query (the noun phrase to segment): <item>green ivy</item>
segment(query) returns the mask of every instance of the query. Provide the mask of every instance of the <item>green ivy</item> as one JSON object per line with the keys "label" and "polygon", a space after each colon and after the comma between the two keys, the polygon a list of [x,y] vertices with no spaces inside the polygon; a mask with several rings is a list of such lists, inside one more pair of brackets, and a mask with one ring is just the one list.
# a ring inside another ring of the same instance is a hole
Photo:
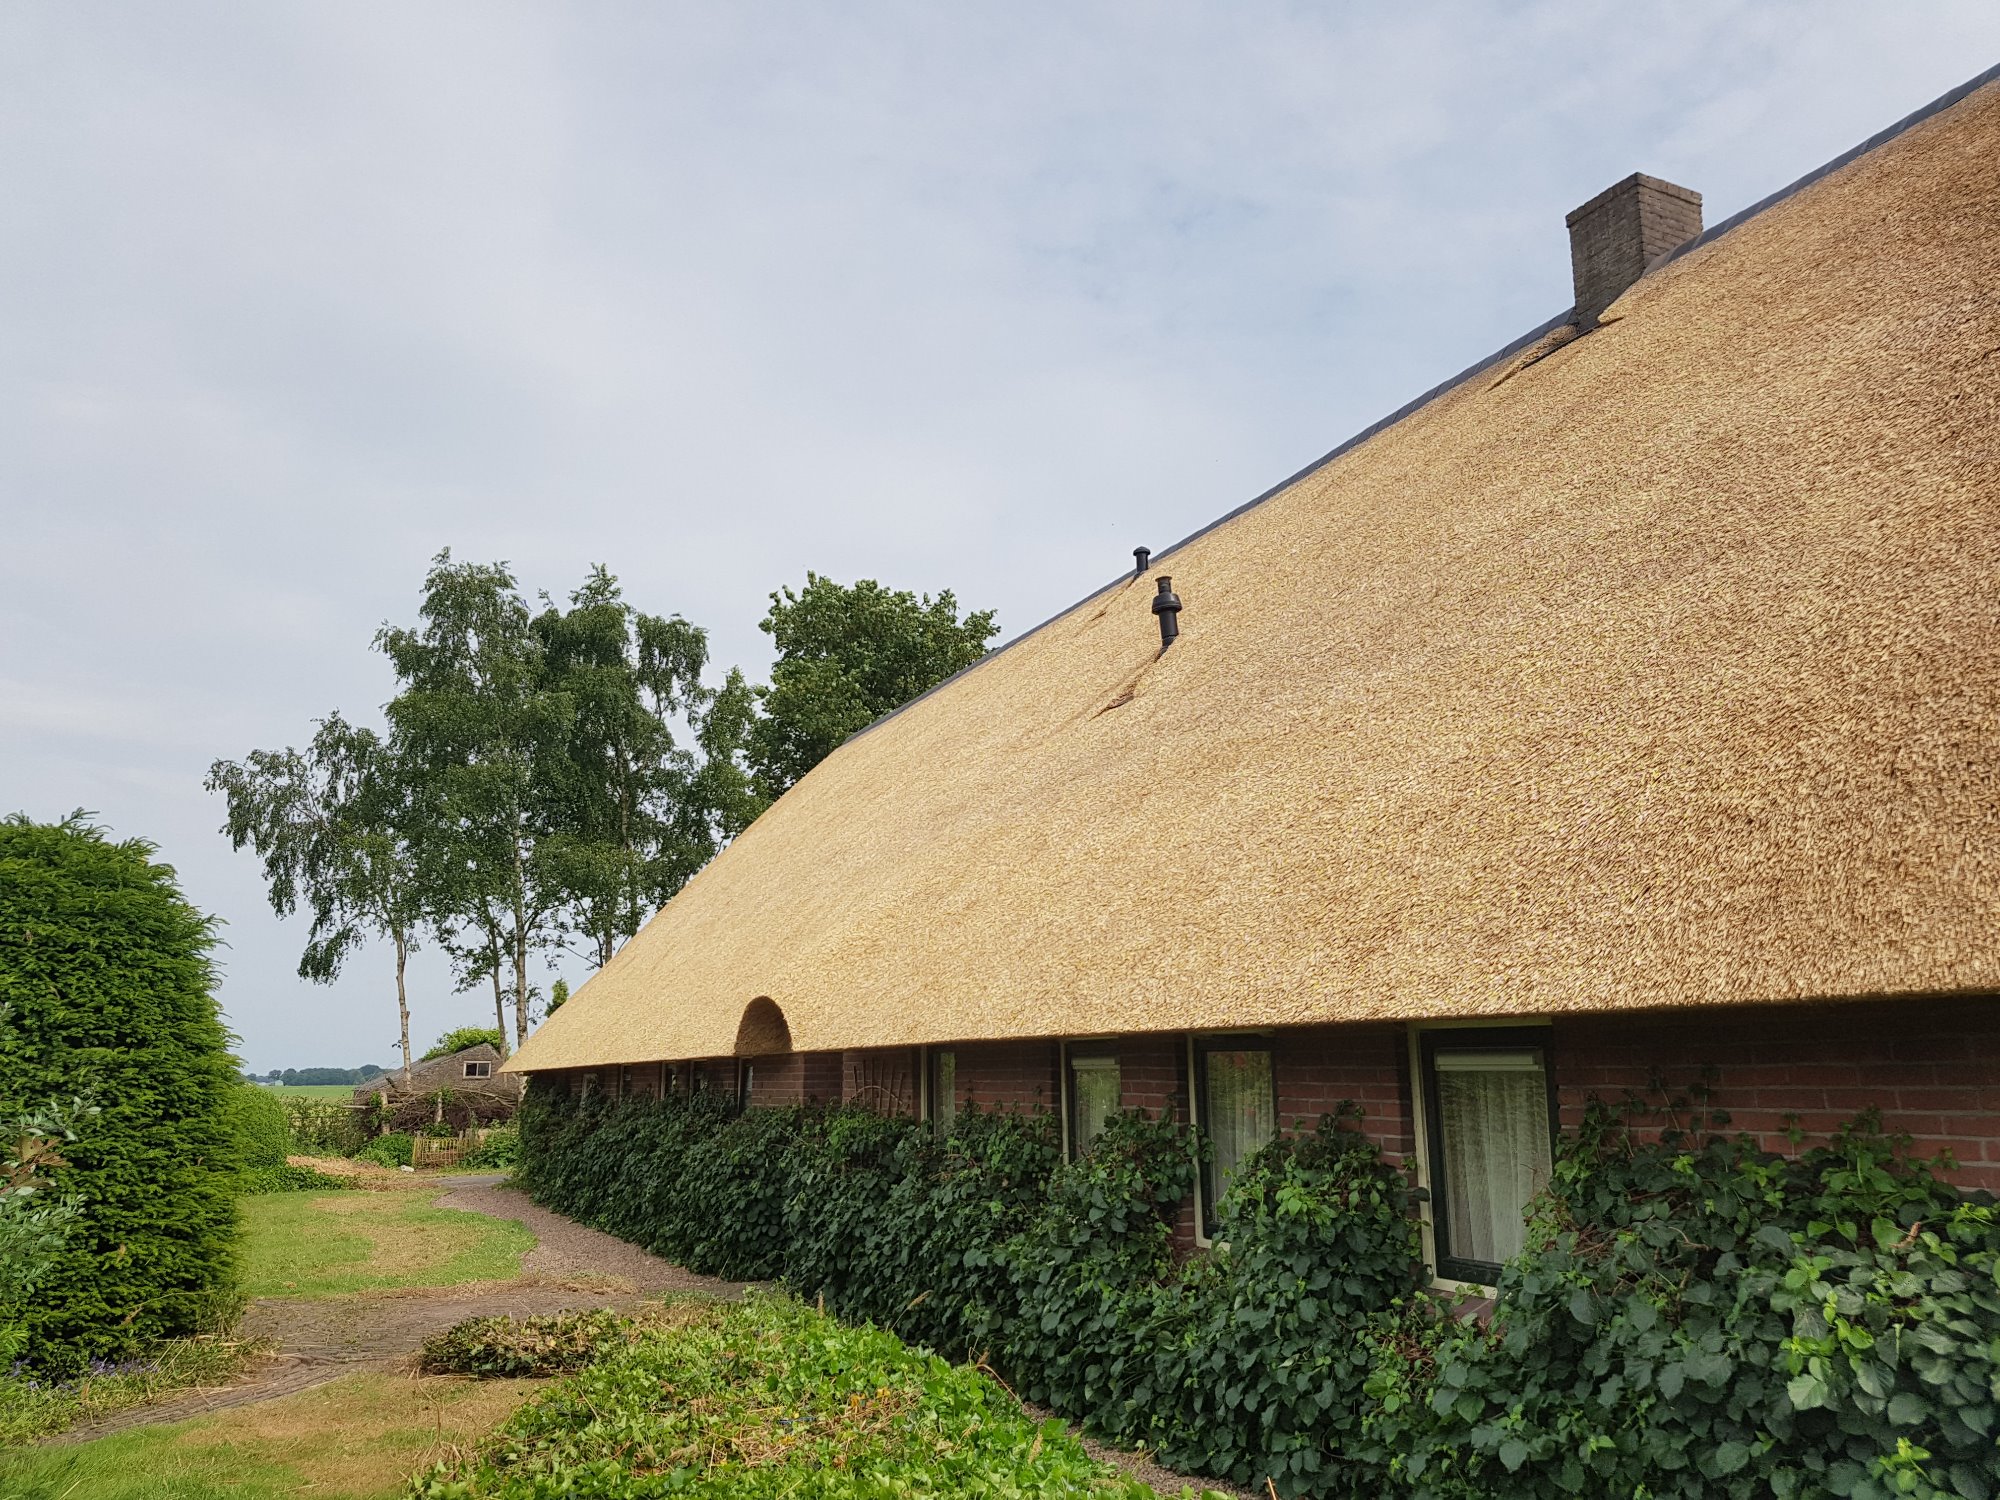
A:
{"label": "green ivy", "polygon": [[1762,1153],[1747,1137],[1670,1131],[1652,1140],[1600,1106],[1562,1147],[1550,1188],[1534,1207],[1526,1252],[1506,1267],[1488,1318],[1426,1293],[1411,1184],[1363,1133],[1352,1105],[1261,1150],[1234,1173],[1211,1254],[1177,1259],[1170,1230],[1205,1148],[1183,1128],[1133,1112],[1115,1119],[1082,1160],[1064,1164],[1051,1115],[965,1112],[942,1141],[925,1125],[848,1108],[734,1112],[719,1100],[571,1101],[535,1083],[523,1106],[520,1178],[540,1202],[714,1275],[779,1279],[840,1317],[882,1325],[948,1355],[988,1362],[1020,1393],[1123,1443],[1150,1445],[1172,1466],[1294,1496],[1527,1497],[1963,1497],[2000,1496],[2000,1234],[1990,1196],[1959,1194],[1866,1118],[1795,1159]]}

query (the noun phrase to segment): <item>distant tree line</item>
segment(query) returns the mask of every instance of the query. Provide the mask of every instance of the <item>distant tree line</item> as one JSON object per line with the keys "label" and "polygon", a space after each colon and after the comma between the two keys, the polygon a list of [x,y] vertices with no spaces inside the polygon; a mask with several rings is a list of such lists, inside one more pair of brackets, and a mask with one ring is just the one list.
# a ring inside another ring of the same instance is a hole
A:
{"label": "distant tree line", "polygon": [[366,1064],[356,1068],[319,1067],[275,1069],[263,1074],[245,1074],[248,1081],[258,1083],[305,1086],[326,1085],[357,1085],[383,1075],[385,1068],[375,1064]]}
{"label": "distant tree line", "polygon": [[809,572],[803,589],[774,592],[761,626],[777,647],[769,686],[754,686],[734,667],[710,685],[707,632],[677,615],[649,615],[626,601],[615,577],[598,565],[562,605],[544,593],[531,605],[507,565],[456,562],[447,550],[432,561],[413,627],[385,625],[374,638],[398,679],[379,731],[329,712],[305,746],[215,762],[205,784],[227,799],[226,835],[261,856],[273,910],[311,917],[300,976],[330,983],[357,949],[384,938],[393,959],[403,1068],[412,1065],[407,958],[426,942],[448,956],[460,991],[489,986],[501,1051],[524,1039],[539,1006],[552,1010],[568,992],[560,982],[545,999],[532,977],[535,963],[567,952],[600,967],[694,873],[847,737],[981,658],[997,626],[992,610],[961,614],[951,591],[922,597],[865,579],[849,587]]}

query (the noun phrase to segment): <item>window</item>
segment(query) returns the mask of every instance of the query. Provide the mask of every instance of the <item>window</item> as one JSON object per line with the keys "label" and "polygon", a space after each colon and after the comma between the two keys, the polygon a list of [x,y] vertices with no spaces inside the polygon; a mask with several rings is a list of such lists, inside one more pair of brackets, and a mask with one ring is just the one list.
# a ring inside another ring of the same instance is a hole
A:
{"label": "window", "polygon": [[662,1061],[658,1066],[657,1095],[664,1100],[675,1091],[675,1070],[671,1064]]}
{"label": "window", "polygon": [[1276,1096],[1271,1045],[1262,1038],[1219,1037],[1194,1040],[1194,1080],[1198,1124],[1212,1145],[1211,1159],[1202,1167],[1203,1234],[1214,1234],[1217,1206],[1239,1164],[1276,1135]]}
{"label": "window", "polygon": [[619,1098],[629,1098],[633,1094],[635,1086],[635,1069],[629,1065],[622,1065],[619,1071]]}
{"label": "window", "polygon": [[1110,1044],[1071,1044],[1065,1048],[1065,1076],[1067,1099],[1068,1154],[1073,1158],[1081,1156],[1121,1105],[1121,1075],[1115,1048]]}
{"label": "window", "polygon": [[926,1082],[928,1111],[937,1137],[948,1137],[954,1127],[958,1103],[956,1088],[954,1051],[932,1049],[928,1056],[928,1074]]}
{"label": "window", "polygon": [[740,1061],[738,1073],[736,1103],[739,1110],[747,1108],[751,1102],[754,1076],[754,1062],[747,1059]]}
{"label": "window", "polygon": [[476,1060],[464,1062],[464,1078],[489,1078],[491,1074],[491,1060]]}
{"label": "window", "polygon": [[1498,1030],[1439,1030],[1422,1033],[1421,1051],[1431,1213],[1438,1274],[1445,1278],[1491,1285],[1497,1280],[1501,1264],[1521,1251],[1525,1237],[1524,1210],[1530,1198],[1549,1180],[1555,1119],[1546,1058],[1547,1030],[1531,1028]]}

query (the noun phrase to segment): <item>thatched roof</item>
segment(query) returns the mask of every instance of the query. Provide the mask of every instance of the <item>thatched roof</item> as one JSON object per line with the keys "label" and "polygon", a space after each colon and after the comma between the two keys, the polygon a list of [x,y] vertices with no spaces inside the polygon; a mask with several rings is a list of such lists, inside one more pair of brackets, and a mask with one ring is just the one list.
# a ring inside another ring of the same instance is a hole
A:
{"label": "thatched roof", "polygon": [[515,1055],[523,1070],[732,1052],[749,1002],[770,996],[799,1050],[1003,1037],[2000,990],[2000,86],[1987,86],[1654,271],[1610,308],[1603,326],[1546,354],[1503,360],[1155,562],[1185,600],[1179,644],[1158,660],[1150,577],[1116,583],[854,740],[817,768],[685,889]]}

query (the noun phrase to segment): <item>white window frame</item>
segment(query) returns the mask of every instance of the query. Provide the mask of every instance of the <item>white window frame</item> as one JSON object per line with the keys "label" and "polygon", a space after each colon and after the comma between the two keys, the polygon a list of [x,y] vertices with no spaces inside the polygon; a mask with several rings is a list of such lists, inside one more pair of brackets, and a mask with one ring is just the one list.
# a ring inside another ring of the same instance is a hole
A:
{"label": "white window frame", "polygon": [[[1432,1167],[1432,1134],[1423,1042],[1426,1035],[1448,1031],[1539,1031],[1552,1038],[1552,1022],[1546,1018],[1527,1017],[1409,1023],[1407,1039],[1414,1155],[1417,1185],[1426,1191],[1419,1212],[1421,1250],[1426,1268],[1430,1271],[1430,1285],[1438,1290],[1491,1297],[1497,1289],[1491,1284],[1455,1279],[1439,1274],[1435,1217],[1435,1190]],[[1542,1042],[1545,1083],[1553,1103],[1557,1096],[1550,1043]]]}
{"label": "white window frame", "polygon": [[487,1079],[491,1077],[492,1064],[490,1060],[467,1060],[463,1065],[464,1070],[462,1076],[467,1079]]}
{"label": "white window frame", "polygon": [[[1273,1032],[1233,1029],[1225,1031],[1188,1033],[1185,1038],[1184,1063],[1188,1101],[1189,1123],[1193,1131],[1205,1131],[1201,1108],[1206,1094],[1198,1072],[1201,1060],[1201,1043],[1237,1039],[1260,1045],[1270,1053],[1272,1075],[1274,1128],[1277,1135],[1283,1135],[1283,1116],[1277,1084],[1277,1038]],[[1215,1242],[1206,1229],[1207,1197],[1205,1164],[1197,1158],[1194,1163],[1193,1186],[1194,1242],[1198,1248],[1213,1249]]]}
{"label": "white window frame", "polygon": [[[918,1049],[918,1096],[918,1117],[925,1122],[936,1125],[938,1100],[934,1083],[934,1068],[939,1054],[953,1055],[954,1061],[954,1085],[956,1054],[960,1049],[957,1045],[945,1046],[924,1045]],[[956,1116],[956,1090],[954,1086],[954,1121]]]}
{"label": "white window frame", "polygon": [[1120,1072],[1120,1109],[1123,1099],[1122,1060],[1117,1049],[1120,1039],[1116,1036],[1091,1037],[1065,1038],[1059,1043],[1058,1060],[1058,1077],[1063,1156],[1065,1161],[1074,1160],[1075,1154],[1072,1148],[1072,1117],[1073,1111],[1071,1053],[1073,1046],[1107,1050],[1110,1064]]}

